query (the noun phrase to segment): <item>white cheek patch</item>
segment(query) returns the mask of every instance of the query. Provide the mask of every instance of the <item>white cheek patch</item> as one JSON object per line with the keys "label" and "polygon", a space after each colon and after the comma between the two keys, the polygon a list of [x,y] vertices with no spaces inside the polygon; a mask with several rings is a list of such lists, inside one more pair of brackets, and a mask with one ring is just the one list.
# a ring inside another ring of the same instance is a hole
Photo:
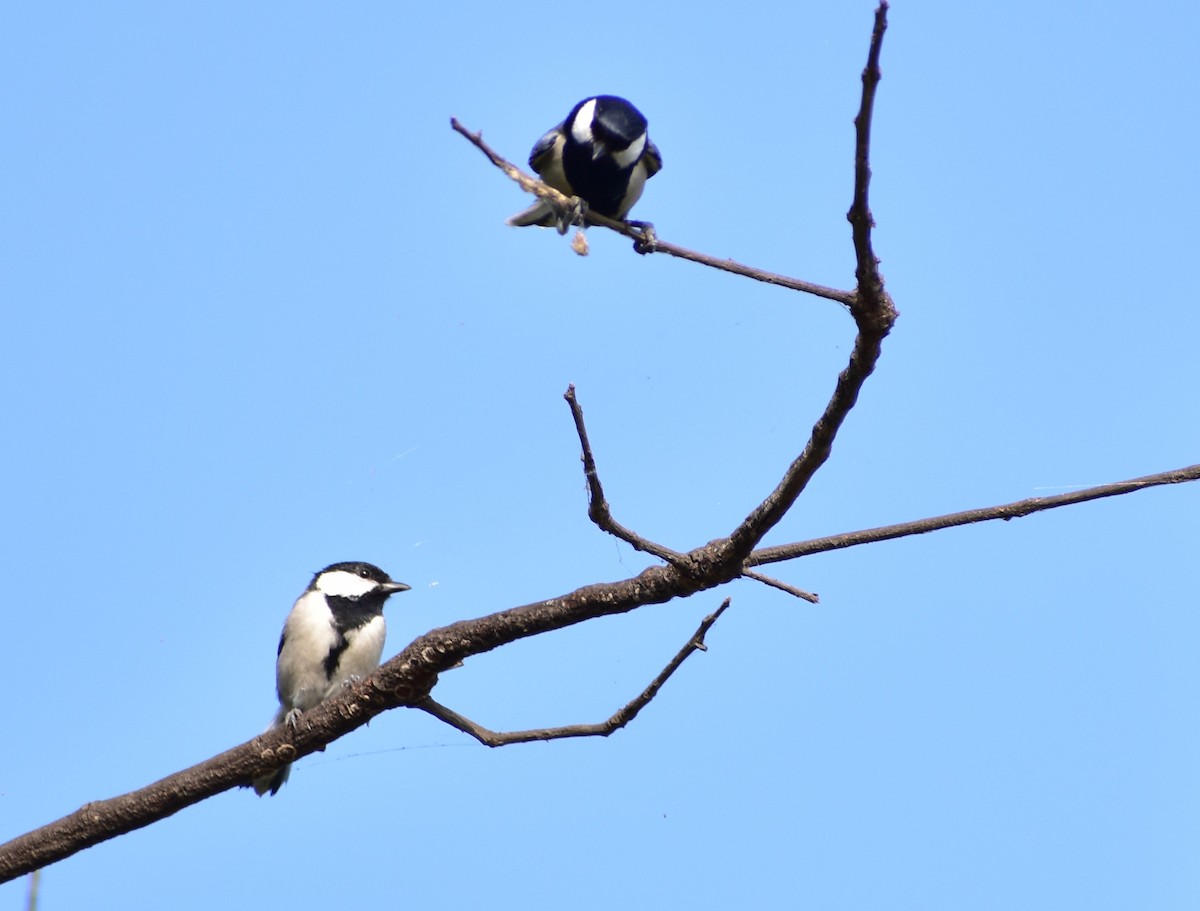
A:
{"label": "white cheek patch", "polygon": [[324,594],[335,597],[357,598],[377,588],[377,583],[371,579],[363,578],[354,573],[343,570],[322,573],[317,580],[316,589]]}
{"label": "white cheek patch", "polygon": [[612,157],[619,167],[623,169],[633,166],[641,157],[646,147],[647,137],[643,132],[638,138],[625,149],[617,152],[613,153]]}
{"label": "white cheek patch", "polygon": [[574,139],[581,144],[591,142],[593,138],[592,125],[595,114],[596,98],[588,100],[579,110],[570,124],[570,131]]}

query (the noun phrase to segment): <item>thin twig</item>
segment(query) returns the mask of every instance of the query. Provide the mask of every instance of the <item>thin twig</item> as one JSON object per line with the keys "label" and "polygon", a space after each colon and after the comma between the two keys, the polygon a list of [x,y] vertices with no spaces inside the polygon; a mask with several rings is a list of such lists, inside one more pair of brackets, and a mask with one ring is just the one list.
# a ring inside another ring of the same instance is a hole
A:
{"label": "thin twig", "polygon": [[582,460],[589,491],[589,501],[588,516],[600,529],[628,543],[637,550],[651,554],[671,563],[679,562],[684,555],[647,539],[627,528],[614,519],[604,494],[586,428],[581,407],[578,402],[574,385],[570,383],[564,397],[570,408],[582,450]]}
{"label": "thin twig", "polygon": [[598,736],[606,737],[630,723],[657,694],[663,685],[692,653],[707,650],[705,635],[730,604],[730,599],[726,598],[715,612],[706,617],[687,642],[666,666],[640,694],[604,721],[591,724],[580,724],[512,732],[496,732],[482,726],[428,697],[416,703],[413,707],[423,710],[488,746],[495,747],[518,743],[579,737]]}
{"label": "thin twig", "polygon": [[483,139],[481,131],[473,133],[463,126],[456,118],[451,117],[451,127],[466,138],[488,157],[491,162],[503,171],[524,190],[549,201],[561,209],[568,209],[572,207],[572,199],[534,177],[529,175],[494,151]]}
{"label": "thin twig", "polygon": [[1047,497],[1035,497],[1000,505],[963,511],[950,514],[787,544],[757,549],[748,556],[746,565],[760,565],[788,560],[819,553],[981,522],[1019,518],[1037,512],[1134,492],[1152,487],[1200,480],[1200,464],[1188,467]]}
{"label": "thin twig", "polygon": [[[643,253],[659,252],[766,283],[832,300],[849,307],[855,302],[855,294],[744,265],[728,259],[721,259],[661,240],[637,226],[589,211],[586,216],[587,223],[606,227],[634,240],[636,250]],[[483,140],[481,132],[471,132],[452,116],[451,127],[482,151],[494,165],[501,169],[524,190],[547,200],[563,211],[575,207],[575,201],[518,168],[494,150]]]}
{"label": "thin twig", "polygon": [[743,577],[757,581],[814,604],[820,603],[819,596],[796,587],[770,576],[745,568],[742,573]]}
{"label": "thin twig", "polygon": [[861,325],[864,320],[875,322],[890,317],[890,323],[894,323],[896,315],[892,302],[884,289],[883,279],[878,269],[879,261],[872,248],[872,230],[875,224],[869,205],[869,189],[871,177],[870,146],[874,102],[878,84],[882,78],[879,62],[883,38],[887,27],[888,1],[882,0],[877,8],[867,63],[862,74],[863,89],[860,110],[855,119],[856,136],[855,157],[855,185],[853,199],[847,218],[851,225],[856,257],[857,298],[850,308]]}

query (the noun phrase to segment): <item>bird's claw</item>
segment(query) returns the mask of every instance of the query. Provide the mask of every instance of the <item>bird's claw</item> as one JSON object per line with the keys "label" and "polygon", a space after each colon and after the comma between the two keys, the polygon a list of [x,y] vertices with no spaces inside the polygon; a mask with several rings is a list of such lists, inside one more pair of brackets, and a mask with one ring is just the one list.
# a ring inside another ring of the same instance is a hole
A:
{"label": "bird's claw", "polygon": [[587,202],[580,197],[570,197],[568,205],[557,212],[556,227],[560,235],[565,235],[571,226],[575,225],[584,226],[588,207]]}
{"label": "bird's claw", "polygon": [[626,223],[640,233],[634,239],[633,250],[642,255],[646,255],[657,251],[657,237],[653,223],[630,220]]}

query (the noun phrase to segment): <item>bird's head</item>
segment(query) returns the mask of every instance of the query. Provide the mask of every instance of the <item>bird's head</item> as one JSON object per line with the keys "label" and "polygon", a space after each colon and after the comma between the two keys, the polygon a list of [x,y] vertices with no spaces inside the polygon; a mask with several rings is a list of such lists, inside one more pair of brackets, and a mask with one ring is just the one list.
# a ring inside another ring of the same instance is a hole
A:
{"label": "bird's head", "polygon": [[362,562],[343,562],[330,565],[315,575],[310,588],[329,597],[356,600],[367,598],[378,598],[382,601],[393,594],[410,590],[411,586],[391,580],[387,573],[373,564]]}
{"label": "bird's head", "polygon": [[612,158],[620,169],[631,168],[642,156],[648,141],[648,124],[646,118],[629,101],[616,96],[602,95],[587,99],[579,103],[568,118],[567,128],[572,138],[581,145],[591,143],[593,160],[606,156]]}

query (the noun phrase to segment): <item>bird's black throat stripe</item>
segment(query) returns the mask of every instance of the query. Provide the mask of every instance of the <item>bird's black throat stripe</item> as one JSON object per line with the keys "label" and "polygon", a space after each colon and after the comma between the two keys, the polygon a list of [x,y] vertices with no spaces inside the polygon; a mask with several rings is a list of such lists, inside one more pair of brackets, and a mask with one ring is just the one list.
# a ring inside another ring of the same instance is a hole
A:
{"label": "bird's black throat stripe", "polygon": [[326,602],[332,611],[336,640],[323,662],[327,679],[332,679],[335,673],[341,657],[349,644],[346,634],[364,626],[374,618],[382,615],[386,595],[369,594],[358,598],[326,596]]}

